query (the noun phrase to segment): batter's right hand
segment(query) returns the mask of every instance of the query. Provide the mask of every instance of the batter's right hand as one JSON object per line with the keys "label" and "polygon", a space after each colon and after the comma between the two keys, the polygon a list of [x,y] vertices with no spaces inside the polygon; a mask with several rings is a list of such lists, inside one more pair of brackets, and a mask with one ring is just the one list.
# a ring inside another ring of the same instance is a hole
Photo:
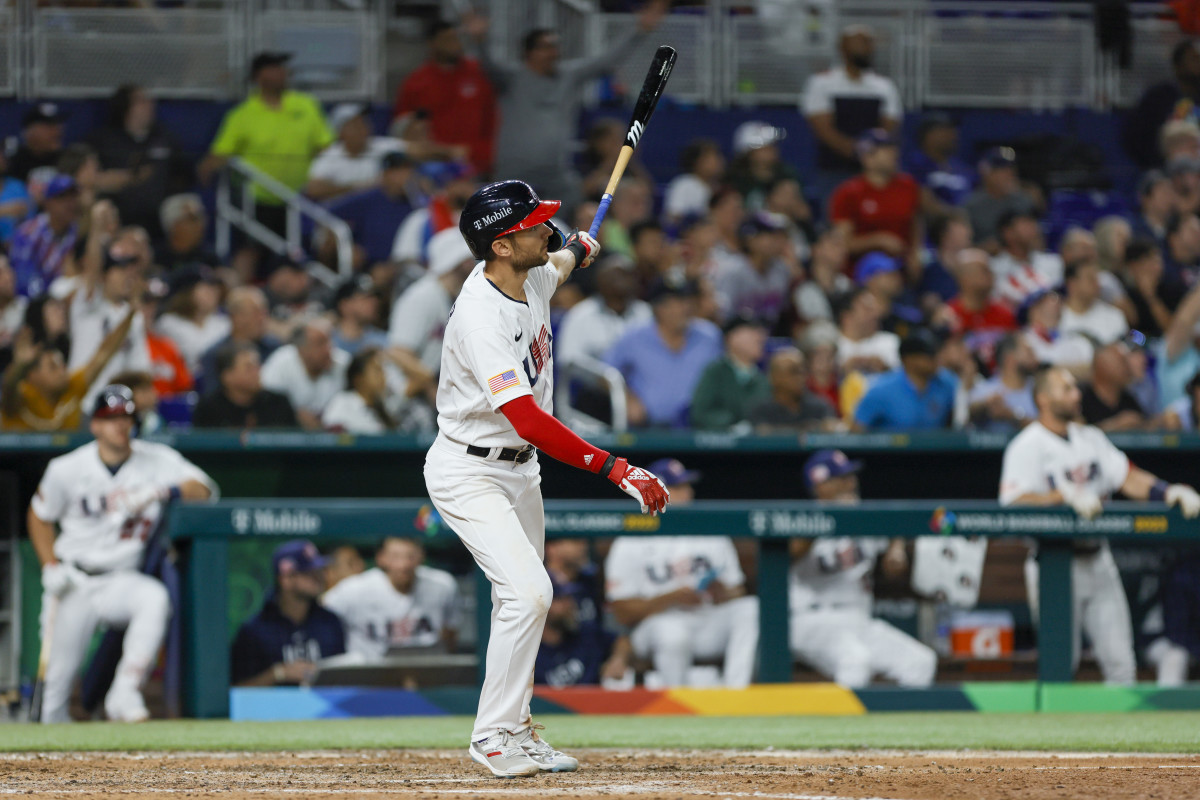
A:
{"label": "batter's right hand", "polygon": [[1103,509],[1100,497],[1095,493],[1087,489],[1081,490],[1064,495],[1065,499],[1069,503],[1079,516],[1087,520],[1093,519],[1101,514]]}
{"label": "batter's right hand", "polygon": [[617,458],[607,477],[627,494],[639,502],[642,513],[654,515],[664,511],[670,500],[669,491],[659,478],[647,470],[629,465],[625,458]]}
{"label": "batter's right hand", "polygon": [[55,597],[62,597],[80,582],[81,573],[74,567],[60,562],[43,565],[41,578],[44,591]]}

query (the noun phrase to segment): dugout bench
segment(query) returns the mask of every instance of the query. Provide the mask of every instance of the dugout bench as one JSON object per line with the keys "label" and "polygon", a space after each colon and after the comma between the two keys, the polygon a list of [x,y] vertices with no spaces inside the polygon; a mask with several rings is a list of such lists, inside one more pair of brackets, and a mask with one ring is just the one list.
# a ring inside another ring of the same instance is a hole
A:
{"label": "dugout bench", "polygon": [[[1003,508],[992,502],[866,501],[852,508],[793,501],[699,501],[652,518],[630,511],[630,501],[547,501],[546,536],[595,538],[629,535],[716,535],[754,538],[759,548],[758,581],[760,604],[759,683],[788,682],[793,662],[788,643],[788,539],[840,535],[903,537],[946,535],[1031,538],[1039,540],[1041,622],[1038,637],[1038,675],[1041,682],[1071,681],[1071,539],[1099,535],[1118,541],[1155,544],[1190,540],[1200,536],[1200,522],[1184,520],[1177,510],[1141,503],[1111,503],[1096,520],[1082,520],[1069,508]],[[412,520],[430,504],[420,499],[380,500],[277,500],[259,499],[173,506],[167,528],[185,556],[184,624],[186,713],[199,718],[228,716],[230,645],[227,629],[229,542],[240,537],[314,538],[326,543],[413,534]],[[481,571],[476,569],[479,591],[476,606],[481,671],[490,620],[489,587]],[[455,535],[445,526],[425,533],[429,540],[452,541]]]}

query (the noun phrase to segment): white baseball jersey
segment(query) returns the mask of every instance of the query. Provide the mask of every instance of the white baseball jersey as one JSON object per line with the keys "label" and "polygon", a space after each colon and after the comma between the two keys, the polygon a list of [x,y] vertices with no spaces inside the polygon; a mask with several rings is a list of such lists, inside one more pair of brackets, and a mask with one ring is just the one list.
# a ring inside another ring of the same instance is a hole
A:
{"label": "white baseball jersey", "polygon": [[733,542],[727,537],[687,536],[681,537],[620,537],[615,540],[607,557],[605,567],[607,597],[610,601],[658,596],[685,587],[701,589],[714,579],[731,588],[744,585],[744,578]]}
{"label": "white baseball jersey", "polygon": [[1047,493],[1061,487],[1087,488],[1103,499],[1122,488],[1131,468],[1128,457],[1113,445],[1102,431],[1093,426],[1068,423],[1066,439],[1050,431],[1036,420],[1010,441],[1004,452],[999,501],[1002,505],[1010,505],[1020,496],[1031,493]]}
{"label": "white baseball jersey", "polygon": [[789,597],[791,610],[796,614],[809,610],[813,606],[842,607],[870,612],[873,598],[872,574],[877,558],[888,548],[888,539],[880,537],[823,537],[815,540],[808,553],[794,563],[789,573]]}
{"label": "white baseball jersey", "polygon": [[412,591],[407,594],[397,591],[386,574],[378,567],[344,579],[323,595],[322,604],[341,618],[347,634],[347,652],[371,658],[384,657],[390,648],[432,646],[440,642],[443,629],[457,630],[461,623],[457,584],[449,573],[426,566],[418,566]]}
{"label": "white baseball jersey", "polygon": [[526,303],[507,296],[484,275],[482,261],[467,279],[453,307],[444,334],[442,360],[437,396],[438,426],[443,435],[457,443],[486,447],[523,447],[525,443],[499,409],[505,402],[530,394],[541,409],[552,414],[553,384],[549,300],[558,285],[559,270],[550,263],[530,270],[524,284]]}
{"label": "white baseball jersey", "polygon": [[[73,371],[83,368],[91,359],[108,333],[119,326],[128,312],[128,304],[113,304],[106,300],[98,288],[88,295],[80,288],[72,298],[69,309],[71,342],[68,370]],[[128,335],[115,354],[93,382],[83,400],[83,408],[90,409],[96,396],[103,387],[111,383],[111,378],[126,370],[151,371],[151,365],[144,318],[138,313],[134,318]]]}
{"label": "white baseball jersey", "polygon": [[209,488],[215,500],[219,489],[210,477],[176,451],[163,444],[134,440],[130,457],[113,472],[101,461],[96,443],[92,442],[50,461],[31,504],[33,512],[44,522],[60,524],[60,532],[55,541],[54,554],[60,561],[72,563],[88,571],[134,570],[138,568],[145,541],[154,530],[164,510],[163,503],[153,502],[134,517],[108,507],[108,498],[116,491],[175,485],[187,480],[198,480]]}

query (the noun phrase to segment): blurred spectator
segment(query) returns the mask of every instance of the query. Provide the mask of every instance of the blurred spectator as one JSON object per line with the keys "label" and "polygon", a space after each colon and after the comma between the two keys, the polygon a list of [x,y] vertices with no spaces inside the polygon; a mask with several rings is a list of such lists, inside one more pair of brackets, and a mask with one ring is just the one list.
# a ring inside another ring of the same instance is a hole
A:
{"label": "blurred spectator", "polygon": [[184,193],[170,196],[163,201],[158,213],[163,237],[154,247],[154,262],[169,275],[179,269],[195,265],[202,265],[215,269],[222,266],[220,259],[205,241],[208,217],[200,196],[194,193]]}
{"label": "blurred spectator", "polygon": [[535,666],[535,683],[557,687],[600,684],[602,680],[621,680],[629,670],[632,650],[627,636],[615,637],[603,623],[603,591],[596,566],[589,561],[587,539],[556,538],[545,542],[545,563],[555,589]]}
{"label": "blurred spectator", "polygon": [[902,336],[911,326],[922,322],[922,314],[916,307],[911,293],[905,290],[900,261],[880,252],[871,252],[860,258],[855,266],[855,281],[874,296],[882,312],[881,327]]}
{"label": "blurred spectator", "polygon": [[192,182],[191,168],[185,160],[174,137],[156,118],[155,99],[141,86],[126,83],[117,89],[109,103],[109,116],[105,125],[93,132],[88,139],[96,154],[101,171],[97,179],[96,190],[114,203],[124,224],[142,226],[157,240],[166,230],[159,227],[161,206],[170,194],[181,190]]}
{"label": "blurred spectator", "polygon": [[391,312],[387,342],[391,347],[405,351],[408,356],[419,360],[432,376],[440,371],[444,329],[453,306],[465,281],[477,265],[460,232],[456,227],[446,229],[435,235],[429,245],[430,256],[428,273],[397,298]]}
{"label": "blurred spectator", "polygon": [[[141,302],[142,280],[137,267],[137,249],[118,237],[115,243],[104,249],[99,264],[94,263],[95,259],[85,258],[81,283],[71,297],[69,308],[69,325],[71,340],[68,368],[74,371],[88,364],[108,332],[121,325],[132,303]],[[84,397],[84,407],[90,406],[92,399],[110,380],[112,375],[124,371],[149,371],[152,367],[147,345],[145,324],[141,314],[136,314],[125,338],[114,355],[100,372]]]}
{"label": "blurred spectator", "polygon": [[8,173],[8,157],[0,151],[0,246],[7,246],[14,234],[18,225],[33,213],[35,205],[24,182]]}
{"label": "blurred spectator", "polygon": [[9,246],[10,261],[17,278],[18,292],[24,296],[34,297],[42,293],[60,276],[76,244],[81,218],[81,210],[78,190],[70,176],[57,176],[44,186],[43,212],[18,226]]}
{"label": "blurred spectator", "polygon": [[[355,244],[355,263],[367,268],[390,260],[397,234],[403,221],[412,211],[415,205],[409,194],[409,185],[413,178],[413,162],[403,152],[393,151],[381,156],[382,171],[378,187],[340,197],[329,205],[330,212],[347,222],[351,229]],[[331,235],[325,241],[327,248],[335,244]]]}
{"label": "blurred spectator", "polygon": [[370,660],[381,659],[394,650],[415,647],[429,648],[437,646],[453,652],[461,619],[460,600],[456,581],[450,573],[424,565],[425,553],[423,546],[413,538],[392,536],[383,540],[376,554],[376,568],[345,578],[324,594],[321,602],[341,619],[346,633],[348,653]]}
{"label": "blurred spectator", "polygon": [[741,237],[746,258],[740,262],[728,261],[719,267],[713,279],[722,316],[728,318],[740,314],[748,314],[761,320],[769,329],[775,326],[788,300],[788,292],[793,280],[793,272],[785,258],[789,244],[787,223],[780,215],[762,211],[751,215],[742,226]]}
{"label": "blurred spectator", "polygon": [[1153,352],[1156,362],[1156,371],[1162,405],[1167,408],[1185,396],[1185,386],[1194,374],[1200,370],[1200,353],[1196,341],[1196,328],[1200,320],[1200,283],[1190,290],[1177,309],[1161,340],[1156,343]]}
{"label": "blurred spectator", "polygon": [[809,242],[814,232],[811,210],[804,198],[799,180],[792,177],[783,176],[776,179],[766,187],[762,208],[763,211],[780,215],[787,223],[792,255],[794,259],[806,259],[809,254]]}
{"label": "blurred spectator", "polygon": [[[469,166],[454,161],[437,165],[434,181],[437,188],[426,205],[415,209],[406,217],[397,232],[390,259],[401,266],[416,262],[422,267],[426,266],[429,258],[428,245],[436,234],[448,229],[456,230],[462,208],[477,188],[478,184],[475,174]],[[429,173],[433,165],[427,164],[422,167],[422,173]]]}
{"label": "blurred spectator", "polygon": [[16,277],[7,257],[0,253],[0,348],[9,347],[24,321],[29,302],[28,298],[21,296],[17,293]]}
{"label": "blurred spectator", "polygon": [[331,400],[346,384],[346,373],[351,356],[332,345],[332,325],[326,318],[312,317],[298,324],[293,342],[277,349],[262,366],[261,374],[262,384],[265,388],[285,395],[296,412],[297,419],[303,428],[313,430],[322,428],[321,415]]}
{"label": "blurred spectator", "polygon": [[770,396],[771,387],[758,365],[764,357],[767,332],[761,321],[749,314],[739,314],[730,318],[723,327],[725,347],[724,355],[709,364],[701,375],[693,393],[690,421],[692,429],[725,431],[733,429],[740,432],[749,428],[747,420],[750,408]]}
{"label": "blurred spectator", "polygon": [[[676,249],[678,260],[671,268],[670,274],[688,280],[708,282],[717,270],[718,264],[725,260],[718,260],[716,253],[717,229],[707,216],[690,216],[680,224],[678,245]],[[643,290],[648,289],[659,276],[636,271],[636,279]]]}
{"label": "blurred spectator", "polygon": [[161,279],[153,278],[146,284],[141,296],[141,311],[146,332],[146,342],[151,364],[151,374],[155,391],[161,397],[170,397],[192,391],[194,387],[192,371],[185,361],[178,347],[173,340],[158,333],[155,327],[161,300],[168,294],[167,285]]}
{"label": "blurred spectator", "polygon": [[[582,174],[582,192],[584,197],[598,198],[603,195],[620,152],[625,143],[627,120],[608,117],[600,117],[591,123],[585,133],[584,148],[578,159]],[[641,162],[636,151],[628,164],[624,173],[626,177],[633,177],[642,182],[653,184],[653,177]]]}
{"label": "blurred spectator", "polygon": [[209,349],[202,358],[200,374],[203,378],[203,389],[216,388],[218,381],[215,364],[218,348],[230,343],[245,343],[253,345],[259,355],[260,363],[280,346],[280,341],[267,332],[268,307],[264,293],[258,287],[236,287],[227,294],[225,305],[231,327],[229,336]]}
{"label": "blurred spectator", "polygon": [[873,32],[863,25],[853,25],[842,29],[839,45],[841,65],[809,77],[803,91],[802,110],[818,141],[817,165],[821,178],[815,195],[823,198],[839,183],[854,174],[858,168],[857,139],[867,131],[878,128],[894,132],[900,128],[904,110],[895,82],[873,71],[875,45]]}
{"label": "blurred spectator", "polygon": [[55,170],[63,148],[63,123],[66,117],[54,103],[41,102],[28,109],[22,118],[21,140],[15,151],[8,154],[8,174],[29,186],[46,184]]}
{"label": "blurred spectator", "polygon": [[1064,272],[1065,299],[1060,327],[1064,334],[1081,333],[1103,345],[1110,344],[1124,337],[1129,328],[1123,313],[1114,306],[1101,300],[1100,268],[1095,260],[1067,261]]}
{"label": "blurred spectator", "polygon": [[1095,236],[1088,230],[1080,226],[1072,225],[1065,230],[1059,242],[1059,255],[1064,265],[1071,262],[1082,261],[1099,261],[1098,248]]}
{"label": "blurred spectator", "polygon": [[1185,214],[1194,214],[1200,212],[1200,159],[1187,156],[1182,156],[1174,159],[1167,164],[1166,171],[1171,180],[1174,199],[1174,209],[1176,213]]}
{"label": "blurred spectator", "polygon": [[890,371],[900,366],[899,351],[900,340],[896,334],[879,330],[882,311],[875,296],[861,286],[836,298],[834,311],[840,334],[837,345],[837,365],[843,373],[854,371],[870,374]]}
{"label": "blurred spectator", "polygon": [[1144,429],[1147,425],[1146,414],[1129,390],[1133,377],[1129,364],[1129,348],[1120,341],[1097,347],[1093,358],[1090,382],[1083,386],[1081,392],[1081,406],[1083,419],[1089,425],[1094,425],[1105,431],[1124,431]]}
{"label": "blurred spectator", "polygon": [[1093,357],[1093,346],[1086,337],[1076,333],[1065,333],[1060,329],[1062,314],[1061,296],[1053,289],[1041,289],[1029,295],[1018,310],[1017,318],[1019,324],[1023,325],[1023,336],[1032,349],[1039,364],[1064,367],[1077,375],[1086,376]]}
{"label": "blurred spectator", "polygon": [[1092,230],[1095,245],[1096,259],[1099,267],[1100,299],[1117,307],[1126,318],[1127,323],[1135,317],[1135,311],[1126,291],[1122,278],[1124,267],[1126,250],[1133,238],[1132,226],[1123,216],[1109,215],[1097,221]]}
{"label": "blurred spectator", "polygon": [[992,377],[975,385],[969,392],[970,418],[975,427],[995,431],[1011,431],[1027,424],[1038,416],[1032,394],[1032,377],[1039,365],[1027,341],[1021,335],[1009,333],[998,342],[995,351],[995,370]]}
{"label": "blurred spectator", "polygon": [[947,370],[938,368],[936,360],[939,344],[936,337],[926,329],[916,328],[901,341],[899,348],[901,368],[879,377],[872,383],[855,410],[853,426],[856,431],[897,431],[947,429],[952,424],[958,380]]}
{"label": "blurred spectator", "polygon": [[323,573],[324,580],[327,591],[337,585],[341,581],[351,576],[361,574],[366,568],[364,560],[358,549],[350,545],[343,545],[333,549],[326,558],[327,563]]}
{"label": "blurred spectator", "polygon": [[480,62],[491,81],[499,101],[500,121],[496,139],[494,172],[501,176],[519,176],[531,184],[540,196],[562,200],[564,210],[571,211],[580,200],[580,179],[572,164],[572,147],[585,85],[623,63],[649,32],[656,28],[668,9],[666,0],[650,0],[638,15],[636,28],[630,34],[611,44],[600,54],[591,58],[562,61],[558,33],[550,28],[534,28],[522,37],[523,62],[519,65],[495,63],[491,58],[486,42],[489,20],[474,13],[463,14],[462,27],[478,47]]}
{"label": "blurred spectator", "polygon": [[348,278],[339,285],[335,293],[331,309],[334,313],[334,327],[332,336],[334,346],[352,355],[367,347],[383,348],[387,346],[387,334],[375,326],[379,313],[379,301],[374,284],[369,276],[361,273]]}
{"label": "blurred spectator", "polygon": [[571,308],[563,317],[555,344],[555,357],[565,365],[573,363],[583,358],[602,359],[612,345],[631,327],[645,327],[654,320],[649,304],[637,298],[637,287],[631,262],[623,256],[603,254],[592,268],[595,274],[596,292]]}
{"label": "blurred spectator", "polygon": [[808,375],[807,388],[815,395],[827,401],[837,412],[840,408],[837,357],[837,349],[841,334],[838,329],[830,321],[820,320],[807,326],[800,341],[800,346],[807,362]]}
{"label": "blurred spectator", "polygon": [[969,397],[976,384],[982,381],[979,363],[968,347],[964,336],[953,331],[939,336],[940,344],[935,359],[939,371],[947,371],[956,378],[955,394],[952,416],[952,427],[959,430],[969,423]]}
{"label": "blurred spectator", "polygon": [[1163,171],[1155,169],[1144,174],[1138,183],[1138,192],[1139,212],[1133,221],[1134,234],[1152,239],[1161,248],[1166,246],[1166,227],[1175,207],[1176,199],[1172,181]]}
{"label": "blurred spectator", "polygon": [[290,339],[296,332],[298,324],[307,317],[323,313],[332,299],[323,283],[316,282],[308,264],[283,256],[270,259],[266,268],[269,272],[264,288],[269,314],[266,328],[281,341]]}
{"label": "blurred spectator", "polygon": [[118,352],[128,336],[135,319],[140,319],[136,305],[128,308],[113,328],[98,341],[85,362],[73,369],[68,369],[64,353],[56,347],[35,340],[32,330],[25,328],[17,335],[13,345],[13,359],[3,375],[3,384],[0,390],[0,425],[4,430],[25,432],[74,431],[80,427],[84,397]]}
{"label": "blurred spectator", "polygon": [[30,299],[27,306],[23,325],[30,330],[33,343],[58,349],[65,356],[70,350],[70,336],[68,330],[67,311],[66,302],[47,294]]}
{"label": "blurred spectator", "polygon": [[892,133],[882,129],[871,129],[858,139],[857,149],[862,165],[862,173],[839,185],[830,200],[829,219],[846,234],[848,253],[852,259],[871,251],[880,251],[913,266],[924,239],[919,214],[920,199],[918,186],[911,176],[899,172],[899,145]]}
{"label": "blurred spectator", "polygon": [[375,347],[365,347],[352,357],[346,369],[346,388],[332,397],[321,413],[321,422],[325,429],[354,434],[382,434],[396,429],[397,423],[388,412],[385,403],[388,391],[382,351]]}
{"label": "blurred spectator", "polygon": [[1124,276],[1126,292],[1135,311],[1132,326],[1150,338],[1160,337],[1171,322],[1173,312],[1178,306],[1186,292],[1181,283],[1169,283],[1163,280],[1163,262],[1162,255],[1152,239],[1139,238],[1131,242],[1126,249]]}
{"label": "blurred spectator", "polygon": [[1147,339],[1138,331],[1131,331],[1124,341],[1129,350],[1128,361],[1132,376],[1129,390],[1147,415],[1158,415],[1158,423],[1162,420],[1161,413],[1164,409],[1160,399],[1159,387],[1153,371],[1147,346]]}
{"label": "blurred spectator", "polygon": [[56,177],[61,176],[69,177],[74,181],[79,198],[80,207],[83,214],[80,220],[81,226],[80,237],[87,235],[90,218],[88,213],[97,200],[97,182],[99,174],[99,162],[94,151],[89,145],[82,143],[74,143],[64,149],[56,166]]}
{"label": "blurred spectator", "polygon": [[[250,64],[250,79],[254,84],[254,90],[247,99],[230,110],[225,116],[208,155],[197,168],[200,181],[205,184],[232,158],[237,157],[297,192],[303,190],[313,158],[333,141],[334,137],[315,98],[288,88],[288,63],[292,54],[276,52],[259,52]],[[256,218],[259,222],[281,236],[286,236],[286,207],[281,199],[257,184],[254,188]]]}
{"label": "blurred spectator", "polygon": [[720,183],[725,173],[726,165],[725,158],[718,144],[710,139],[694,139],[685,146],[681,152],[679,165],[680,173],[669,182],[664,193],[664,216],[669,224],[677,224],[690,215],[706,213],[714,190]]}
{"label": "blurred spectator", "polygon": [[170,279],[170,293],[166,302],[166,309],[156,324],[158,332],[174,341],[192,371],[198,370],[203,355],[212,347],[229,336],[231,329],[230,319],[219,311],[223,285],[214,271],[202,265],[181,268]]}
{"label": "blurred spectator", "polygon": [[844,233],[831,226],[823,229],[811,248],[811,257],[806,269],[807,280],[799,284],[793,292],[792,301],[799,319],[806,322],[818,320],[832,320],[833,314],[831,299],[852,289],[854,284],[843,272],[847,255]]}
{"label": "blurred spectator", "polygon": [[627,255],[636,259],[634,250],[633,231],[643,224],[653,224],[661,233],[661,228],[653,219],[653,193],[649,181],[633,176],[625,176],[620,182],[614,192],[611,206],[601,226],[598,237],[607,252]]}
{"label": "blurred spectator", "polygon": [[1174,119],[1166,122],[1158,133],[1159,148],[1164,162],[1169,164],[1178,159],[1184,158],[1193,159],[1200,158],[1200,127],[1194,119]]}
{"label": "blurred spectator", "polygon": [[129,371],[114,375],[111,383],[129,388],[132,394],[136,411],[136,430],[139,435],[154,433],[163,429],[164,422],[158,412],[159,395],[155,388],[152,375],[148,372]]}
{"label": "blurred spectator", "polygon": [[469,160],[478,173],[489,176],[492,172],[493,150],[497,124],[496,99],[492,85],[477,60],[465,56],[459,26],[439,19],[431,24],[427,35],[429,58],[409,74],[398,89],[393,110],[394,119],[423,110],[428,116],[431,139],[438,144],[463,147]]}
{"label": "blurred spectator", "polygon": [[[910,567],[903,538],[841,536],[791,540],[792,567],[789,573],[790,643],[792,654],[843,687],[860,688],[868,685],[876,674],[894,681],[902,687],[928,687],[933,683],[938,659],[934,650],[873,615],[873,578],[877,559],[884,575],[894,579],[906,576]],[[860,501],[857,473],[863,468],[861,462],[851,461],[839,450],[820,450],[806,461],[803,474],[810,493],[818,502],[852,506]]]}
{"label": "blurred spectator", "polygon": [[996,296],[1014,307],[1018,307],[1033,293],[1046,288],[1057,287],[1063,280],[1063,261],[1059,255],[1044,251],[1044,240],[1037,220],[1031,212],[1010,211],[1004,213],[997,223],[996,230],[1001,252],[991,259],[991,267],[996,283],[994,291]]}
{"label": "blurred spectator", "polygon": [[987,254],[978,248],[968,248],[957,255],[957,274],[959,294],[946,305],[953,316],[955,330],[967,335],[973,349],[984,347],[1005,333],[1015,330],[1017,326],[1015,316],[1009,307],[993,298],[994,280]]}
{"label": "blurred spectator", "polygon": [[957,125],[949,115],[935,112],[924,115],[917,129],[917,151],[911,154],[906,163],[906,170],[921,186],[921,208],[926,217],[945,216],[953,213],[964,204],[973,186],[974,176],[969,166],[958,157],[959,143]]}
{"label": "blurred spectator", "polygon": [[[752,679],[758,639],[758,599],[746,593],[745,580],[732,539],[715,536],[681,536],[659,537],[617,537],[605,562],[608,601],[619,624],[631,629],[630,639],[636,657],[651,659],[663,686],[688,686],[688,672],[696,659],[724,658],[723,683],[728,688],[745,688]],[[701,477],[673,459],[661,459],[648,468],[667,485],[674,505],[687,506],[694,499],[693,483]]]}
{"label": "blurred spectator", "polygon": [[403,150],[403,143],[393,137],[373,136],[369,104],[343,103],[335,108],[330,115],[329,123],[337,139],[314,159],[308,171],[305,193],[319,201],[329,201],[342,195],[374,188],[380,181],[382,159],[386,154]]}
{"label": "blurred spectator", "polygon": [[1175,214],[1168,221],[1166,231],[1166,246],[1163,251],[1163,280],[1169,283],[1180,283],[1188,287],[1195,284],[1200,273],[1200,217],[1193,213]]}
{"label": "blurred spectator", "polygon": [[976,244],[991,252],[999,250],[1002,245],[1000,234],[1000,222],[1006,215],[1017,214],[1032,216],[1035,210],[1035,200],[1022,189],[1018,177],[1015,151],[1009,147],[997,147],[987,151],[979,164],[980,183],[968,197],[963,206],[968,215]]}
{"label": "blurred spectator", "polygon": [[1192,431],[1200,430],[1200,372],[1196,372],[1188,382],[1185,388],[1185,394],[1167,407],[1163,415],[1163,426],[1169,430]]}
{"label": "blurred spectator", "polygon": [[[634,271],[648,287],[668,272],[673,265],[674,249],[661,225],[652,218],[633,225],[629,232],[629,237]],[[617,257],[626,257],[619,249],[604,252]],[[711,274],[703,277],[712,278]]]}
{"label": "blurred spectator", "polygon": [[629,423],[636,426],[686,427],[692,394],[704,368],[721,355],[721,337],[719,329],[709,321],[694,318],[699,287],[691,281],[660,280],[650,291],[649,298],[654,317],[653,323],[629,327],[608,351],[604,360],[621,371],[627,385]]}
{"label": "blurred spectator", "polygon": [[1163,635],[1146,649],[1147,660],[1156,666],[1157,687],[1186,687],[1190,668],[1200,657],[1200,627],[1196,623],[1196,616],[1200,611],[1200,556],[1195,551],[1181,555],[1166,570],[1163,579],[1162,597]]}
{"label": "blurred spectator", "polygon": [[1174,75],[1173,79],[1148,87],[1133,110],[1127,117],[1122,139],[1126,152],[1143,169],[1159,166],[1163,163],[1159,145],[1158,130],[1171,118],[1195,114],[1194,107],[1200,100],[1200,55],[1193,40],[1185,40],[1176,45],[1172,51],[1171,60]]}
{"label": "blurred spectator", "polygon": [[712,252],[714,271],[728,261],[740,261],[745,258],[741,252],[740,233],[746,214],[741,194],[729,187],[723,187],[714,193],[709,205],[709,218],[716,234]]}
{"label": "blurred spectator", "polygon": [[826,399],[810,392],[807,387],[808,374],[803,353],[795,348],[787,347],[773,352],[768,365],[769,398],[750,404],[747,418],[758,434],[765,434],[830,429],[837,418],[834,409]]}
{"label": "blurred spectator", "polygon": [[922,268],[921,275],[916,291],[923,308],[936,308],[942,303],[949,301],[959,293],[957,274],[961,255],[971,244],[973,239],[969,221],[963,211],[955,210],[945,216],[936,216],[930,221],[928,234],[932,249]]}
{"label": "blurred spectator", "polygon": [[[734,158],[729,169],[728,182],[743,195],[746,208],[752,211],[763,210],[768,189],[780,179],[800,180],[796,170],[783,160],[777,143],[786,137],[786,131],[763,121],[749,121],[741,124],[734,132],[733,147]],[[801,217],[806,220],[812,216],[801,193]]]}
{"label": "blurred spectator", "polygon": [[323,591],[322,572],[327,563],[310,541],[294,540],[279,546],[272,555],[273,589],[267,594],[260,612],[240,627],[232,645],[231,684],[238,686],[306,685],[315,677],[318,661],[345,652],[345,633],[337,616],[322,606],[318,599]]}
{"label": "blurred spectator", "polygon": [[194,409],[192,423],[195,428],[231,428],[244,429],[267,428],[294,428],[298,424],[295,412],[286,396],[264,389],[262,385],[259,350],[252,342],[232,340],[219,346],[214,355],[211,375],[218,387],[201,398]]}

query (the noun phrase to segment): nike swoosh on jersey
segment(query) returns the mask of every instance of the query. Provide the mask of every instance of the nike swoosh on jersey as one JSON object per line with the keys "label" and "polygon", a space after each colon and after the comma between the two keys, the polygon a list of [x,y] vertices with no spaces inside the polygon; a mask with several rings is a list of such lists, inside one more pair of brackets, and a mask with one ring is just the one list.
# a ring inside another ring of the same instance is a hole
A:
{"label": "nike swoosh on jersey", "polygon": [[514,338],[514,341],[518,341],[522,338],[523,334],[523,331],[517,333]]}

